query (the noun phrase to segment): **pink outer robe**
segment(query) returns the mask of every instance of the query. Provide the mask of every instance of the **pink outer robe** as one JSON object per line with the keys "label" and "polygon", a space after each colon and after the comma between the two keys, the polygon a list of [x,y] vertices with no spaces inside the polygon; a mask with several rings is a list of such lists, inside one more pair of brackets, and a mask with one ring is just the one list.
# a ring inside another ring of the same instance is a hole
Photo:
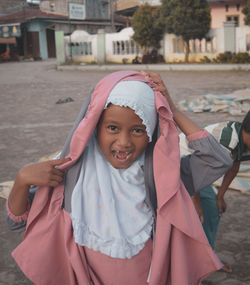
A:
{"label": "pink outer robe", "polygon": [[[210,273],[221,268],[221,264],[209,245],[191,200],[180,179],[180,157],[178,143],[178,132],[172,118],[172,114],[166,100],[159,92],[155,92],[155,102],[159,117],[159,122],[161,135],[155,145],[153,157],[153,165],[158,205],[155,238],[153,252],[150,285],[196,285]],[[60,185],[53,190],[47,187],[42,187],[38,189],[28,216],[26,231],[23,242],[13,251],[13,256],[22,270],[35,284],[42,285],[91,285],[87,263],[82,248],[74,242],[70,214],[62,208],[64,193],[64,185]],[[107,76],[98,83],[92,95],[90,104],[86,115],[77,128],[71,140],[69,157],[73,160],[60,167],[62,169],[68,169],[75,163],[84,150],[98,122],[108,96],[115,84],[122,80],[137,80],[149,83],[139,72],[131,71],[122,71],[113,73]],[[105,270],[105,263],[102,268]]]}

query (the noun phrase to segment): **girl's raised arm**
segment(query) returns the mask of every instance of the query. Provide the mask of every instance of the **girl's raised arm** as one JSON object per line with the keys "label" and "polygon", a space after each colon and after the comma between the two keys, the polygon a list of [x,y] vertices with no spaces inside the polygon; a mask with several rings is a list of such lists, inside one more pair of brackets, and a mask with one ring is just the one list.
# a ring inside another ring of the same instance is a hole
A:
{"label": "girl's raised arm", "polygon": [[18,173],[16,177],[14,185],[8,199],[8,206],[12,214],[16,216],[20,216],[26,212],[28,203],[28,199],[29,189],[31,185],[38,186],[48,186],[55,187],[63,181],[64,172],[56,168],[56,166],[60,165],[70,160],[69,158],[63,158],[61,159],[52,160],[26,166],[21,169]]}
{"label": "girl's raised arm", "polygon": [[153,87],[152,88],[157,91],[160,91],[162,94],[167,100],[173,114],[173,118],[177,125],[183,133],[187,136],[200,131],[201,129],[191,120],[180,111],[175,105],[169,94],[167,89],[159,74],[152,72],[142,72],[143,75],[153,83]]}

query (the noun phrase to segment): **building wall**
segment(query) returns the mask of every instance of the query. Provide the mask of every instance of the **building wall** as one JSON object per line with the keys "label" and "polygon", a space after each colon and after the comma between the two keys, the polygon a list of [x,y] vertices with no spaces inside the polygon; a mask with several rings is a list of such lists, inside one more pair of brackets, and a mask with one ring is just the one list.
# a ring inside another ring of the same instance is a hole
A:
{"label": "building wall", "polygon": [[94,18],[109,19],[110,15],[109,0],[73,0],[75,1],[69,0],[41,0],[40,3],[40,9],[45,12],[50,12],[63,15],[68,17],[68,7],[69,3],[84,4],[86,8],[86,18]]}
{"label": "building wall", "polygon": [[30,22],[27,26],[28,32],[39,32],[39,39],[40,55],[42,59],[47,59],[48,57],[47,41],[46,32],[46,27],[50,24],[48,23],[44,23],[37,21],[32,21],[34,22]]}
{"label": "building wall", "polygon": [[0,16],[3,15],[7,14],[11,12],[14,12],[22,7],[26,2],[26,0],[1,0],[0,3]]}
{"label": "building wall", "polygon": [[[227,16],[238,16],[239,18],[239,27],[244,26],[244,19],[245,15],[241,12],[242,8],[245,6],[246,2],[245,0],[240,0],[242,1],[226,1],[210,2],[209,5],[211,8],[211,17],[212,19],[211,24],[211,28],[219,28],[223,27],[223,23],[227,21]],[[238,3],[239,5],[237,9],[237,7]]]}
{"label": "building wall", "polygon": [[60,15],[68,16],[68,3],[71,2],[82,4],[83,4],[83,0],[76,0],[72,1],[62,0],[50,0],[52,1],[44,0],[40,0],[40,9],[44,12],[53,12],[57,14],[62,14]]}
{"label": "building wall", "polygon": [[246,52],[246,51],[250,53],[250,26],[246,26],[242,27],[237,27],[236,30],[236,52]]}
{"label": "building wall", "polygon": [[[208,3],[211,9],[211,17],[212,19],[211,24],[211,28],[219,28],[223,27],[223,23],[227,21],[227,16],[238,16],[239,18],[239,26],[244,26],[244,15],[241,11],[242,9],[246,4],[246,0],[237,0],[235,1],[216,1],[210,2]],[[158,0],[139,0],[135,1],[120,0],[116,0],[117,11],[118,10],[120,10],[128,8],[146,3],[150,4],[152,6],[160,6],[162,1]]]}

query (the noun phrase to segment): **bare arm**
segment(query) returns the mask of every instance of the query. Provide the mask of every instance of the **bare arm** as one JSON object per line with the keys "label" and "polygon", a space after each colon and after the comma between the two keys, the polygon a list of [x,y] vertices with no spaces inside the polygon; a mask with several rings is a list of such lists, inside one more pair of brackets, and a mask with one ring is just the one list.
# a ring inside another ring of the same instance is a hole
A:
{"label": "bare arm", "polygon": [[55,167],[64,163],[70,160],[69,158],[63,158],[61,159],[53,160],[40,163],[34,164],[29,165],[21,169],[18,173],[13,187],[8,200],[8,206],[10,210],[14,215],[19,216],[26,212],[27,208],[29,189],[31,185],[40,186],[46,186],[55,187],[60,184],[63,180],[64,172],[56,168]]}
{"label": "bare arm", "polygon": [[200,131],[201,129],[191,120],[180,111],[175,105],[170,96],[166,87],[159,74],[152,72],[142,72],[145,76],[147,78],[153,82],[154,84],[153,89],[157,91],[160,91],[167,100],[173,114],[173,118],[177,125],[183,133],[187,136]]}
{"label": "bare arm", "polygon": [[233,180],[236,176],[239,170],[240,164],[240,162],[238,161],[234,161],[232,168],[226,173],[224,177],[221,185],[218,192],[217,197],[217,203],[219,211],[219,215],[221,215],[226,209],[226,204],[224,200],[224,195],[228,189],[229,186]]}

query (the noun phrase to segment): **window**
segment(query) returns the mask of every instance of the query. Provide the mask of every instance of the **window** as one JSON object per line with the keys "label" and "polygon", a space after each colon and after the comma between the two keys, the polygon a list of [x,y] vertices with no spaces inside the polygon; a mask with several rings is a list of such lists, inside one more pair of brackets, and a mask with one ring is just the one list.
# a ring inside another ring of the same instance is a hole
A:
{"label": "window", "polygon": [[184,44],[182,38],[179,38],[177,37],[173,39],[173,52],[176,53],[183,53],[184,51]]}
{"label": "window", "polygon": [[231,15],[232,16],[227,16],[226,19],[227,22],[231,22],[234,21],[236,26],[238,27],[239,25],[239,16],[235,16]]}
{"label": "window", "polygon": [[237,11],[240,11],[240,4],[236,4],[236,7]]}
{"label": "window", "polygon": [[226,3],[225,8],[226,12],[230,11],[229,10],[229,5],[227,4]]}

